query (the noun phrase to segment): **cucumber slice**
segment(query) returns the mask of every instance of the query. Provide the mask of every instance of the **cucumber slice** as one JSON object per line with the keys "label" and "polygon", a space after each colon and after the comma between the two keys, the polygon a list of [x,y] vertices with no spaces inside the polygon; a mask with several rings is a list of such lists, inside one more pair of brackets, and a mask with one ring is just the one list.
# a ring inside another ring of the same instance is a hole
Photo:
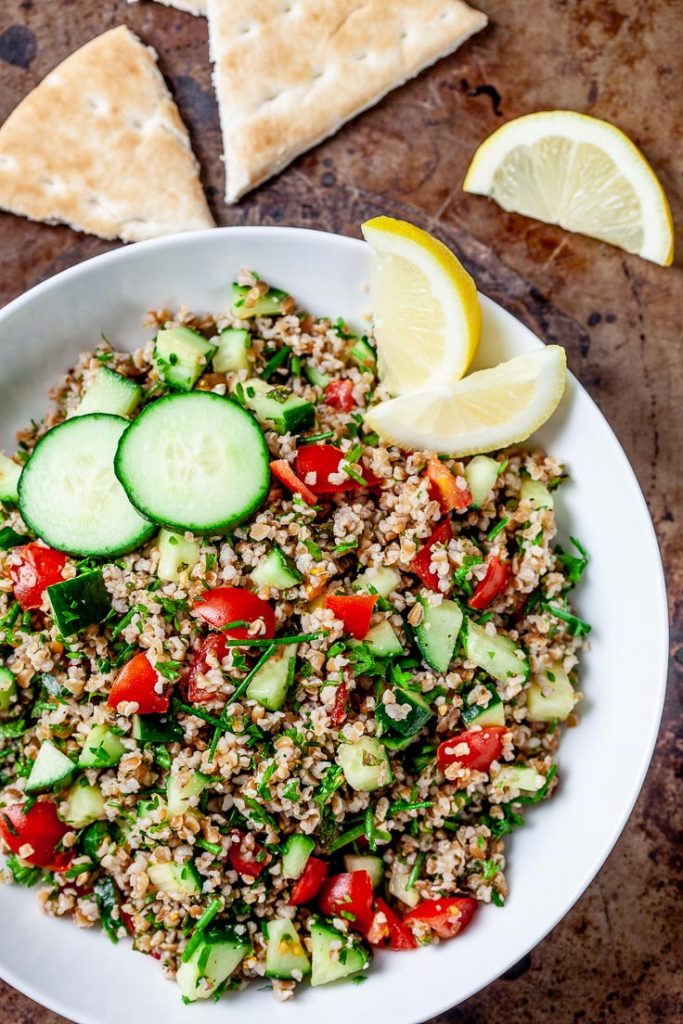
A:
{"label": "cucumber slice", "polygon": [[350,646],[355,647],[361,644],[367,645],[377,657],[395,657],[403,654],[403,647],[395,631],[387,619],[370,628],[363,641],[352,641]]}
{"label": "cucumber slice", "polygon": [[170,817],[183,814],[192,809],[199,802],[194,798],[198,798],[211,782],[211,778],[196,771],[191,774],[189,779],[185,784],[181,784],[177,775],[170,775],[167,784],[167,796],[168,812]]}
{"label": "cucumber slice", "polygon": [[315,841],[308,836],[298,833],[289,836],[284,847],[282,858],[282,875],[286,880],[297,880],[303,872],[307,862],[315,847]]}
{"label": "cucumber slice", "polygon": [[546,485],[540,482],[529,479],[525,479],[522,483],[520,491],[520,501],[528,501],[538,509],[543,508],[554,509],[554,500]]}
{"label": "cucumber slice", "polygon": [[0,667],[0,712],[7,712],[16,701],[18,691],[15,677],[13,672],[4,667]]}
{"label": "cucumber slice", "polygon": [[344,859],[345,868],[347,872],[360,871],[365,871],[369,876],[371,880],[373,888],[378,888],[382,883],[384,879],[385,864],[382,858],[374,855],[367,855],[345,854]]}
{"label": "cucumber slice", "polygon": [[387,712],[385,704],[379,703],[375,710],[376,720],[380,722],[384,730],[397,734],[403,737],[411,737],[418,733],[431,717],[433,713],[427,701],[419,694],[411,690],[396,687],[394,692],[396,701],[399,705],[408,704],[410,709],[405,718],[398,720],[391,718]]}
{"label": "cucumber slice", "polygon": [[366,336],[357,339],[349,351],[349,357],[363,370],[375,371],[377,360],[376,350],[370,344]]}
{"label": "cucumber slice", "polygon": [[469,491],[472,497],[472,508],[479,509],[494,487],[501,469],[501,463],[485,455],[475,455],[465,467],[465,475]]}
{"label": "cucumber slice", "polygon": [[171,861],[150,864],[147,869],[149,879],[157,890],[173,895],[198,895],[202,890],[203,881],[192,862],[188,861],[183,864]]}
{"label": "cucumber slice", "polygon": [[66,812],[62,814],[63,820],[69,825],[77,829],[85,828],[94,822],[106,818],[105,806],[103,797],[100,788],[88,784],[86,778],[81,778],[72,785],[65,798],[66,806]]}
{"label": "cucumber slice", "polygon": [[297,570],[293,561],[285,555],[279,546],[274,545],[269,553],[251,573],[251,577],[258,587],[262,588],[267,586],[282,590],[288,589],[302,582],[304,576]]}
{"label": "cucumber slice", "polygon": [[183,326],[176,326],[160,330],[155,338],[154,361],[157,369],[162,379],[173,388],[183,391],[191,391],[198,379],[206,369],[216,350],[216,346],[208,341],[198,332]]}
{"label": "cucumber slice", "polygon": [[388,884],[388,891],[398,899],[412,908],[420,902],[420,895],[414,886],[409,888],[408,885],[411,869],[404,863],[397,859],[393,862]]}
{"label": "cucumber slice", "polygon": [[382,598],[387,599],[401,585],[401,577],[399,572],[389,567],[380,567],[376,568],[369,568],[359,575],[353,585],[353,590],[376,593]]}
{"label": "cucumber slice", "polygon": [[545,783],[545,777],[532,767],[520,765],[502,765],[491,781],[492,787],[499,792],[505,790],[517,790],[527,793],[536,793]]}
{"label": "cucumber slice", "polygon": [[269,456],[264,437],[254,418],[236,402],[209,392],[194,392],[189,394],[164,397],[147,406],[123,434],[114,459],[115,472],[133,503],[144,515],[169,528],[201,534],[223,532],[252,515],[265,499],[270,482]]}
{"label": "cucumber slice", "polygon": [[142,744],[152,744],[182,742],[184,738],[184,731],[178,722],[163,715],[147,714],[145,715],[134,715],[132,721],[132,737]]}
{"label": "cucumber slice", "polygon": [[425,598],[419,598],[423,611],[422,619],[414,631],[416,643],[426,663],[437,672],[443,674],[447,672],[454,654],[463,619],[463,613],[458,603],[444,599],[440,604],[430,605]]}
{"label": "cucumber slice", "polygon": [[311,968],[310,961],[294,925],[289,919],[279,918],[268,922],[267,929],[267,944],[265,968],[265,977],[300,981],[302,977],[310,974]]}
{"label": "cucumber slice", "polygon": [[217,347],[212,359],[213,370],[218,373],[224,373],[235,372],[249,369],[248,351],[250,347],[250,334],[247,329],[225,328],[215,340]]}
{"label": "cucumber slice", "polygon": [[298,645],[285,645],[279,647],[276,652],[261,668],[254,676],[247,688],[246,694],[248,698],[257,700],[259,704],[268,710],[273,711],[279,710],[285,702],[287,691],[294,679],[296,651]]}
{"label": "cucumber slice", "polygon": [[118,442],[129,424],[124,418],[99,413],[74,417],[48,431],[38,443],[26,464],[19,480],[19,508],[26,524],[51,547],[77,555],[109,557],[127,552],[145,543],[155,532],[155,526],[140,515],[130,502],[114,473],[113,464]]}
{"label": "cucumber slice", "polygon": [[284,301],[289,297],[287,292],[272,287],[264,294],[252,301],[248,300],[250,286],[242,286],[232,283],[232,312],[234,316],[243,319],[258,317],[277,316],[282,315]]}
{"label": "cucumber slice", "polygon": [[110,369],[103,366],[99,370],[94,379],[85,391],[77,408],[73,415],[77,416],[98,413],[109,414],[124,417],[128,417],[135,411],[142,400],[143,395],[142,388],[133,381]]}
{"label": "cucumber slice", "polygon": [[42,743],[26,783],[25,790],[27,794],[34,794],[58,788],[66,783],[76,769],[74,762],[54,746],[52,742],[45,739]]}
{"label": "cucumber slice", "polygon": [[0,502],[10,504],[16,504],[18,499],[18,483],[22,471],[22,467],[0,451]]}
{"label": "cucumber slice", "polygon": [[305,376],[312,385],[324,388],[331,382],[331,377],[318,369],[313,364],[306,362],[303,367],[303,372]]}
{"label": "cucumber slice", "polygon": [[181,962],[176,973],[176,980],[184,999],[189,1002],[211,997],[227,980],[237,968],[250,949],[250,945],[227,928],[213,928],[203,933],[201,942],[186,962]]}
{"label": "cucumber slice", "polygon": [[383,744],[378,740],[369,736],[364,736],[355,742],[340,745],[337,752],[337,761],[342,768],[346,781],[354,790],[371,792],[390,784],[393,780],[390,764]]}
{"label": "cucumber slice", "polygon": [[312,955],[312,968],[311,983],[314,987],[336,981],[368,969],[370,961],[369,953],[351,935],[344,935],[334,928],[316,920],[310,927]]}
{"label": "cucumber slice", "polygon": [[84,630],[90,626],[102,622],[111,610],[111,599],[104,582],[102,571],[97,568],[70,579],[48,586],[47,592],[51,605],[56,626],[65,638]]}
{"label": "cucumber slice", "polygon": [[577,700],[577,696],[568,677],[561,664],[555,663],[548,670],[536,677],[527,690],[527,717],[529,721],[538,722],[565,721],[572,711]]}
{"label": "cucumber slice", "polygon": [[294,394],[287,387],[271,385],[258,378],[252,378],[242,383],[235,384],[235,390],[241,396],[246,406],[253,411],[257,419],[264,427],[280,434],[291,433],[299,433],[312,425],[315,420],[315,409],[312,403],[301,397]]}
{"label": "cucumber slice", "polygon": [[484,628],[471,620],[467,621],[465,646],[466,657],[491,676],[502,683],[507,682],[508,678],[520,674],[528,678],[530,671],[529,663],[526,657],[519,659],[516,653],[520,646],[508,637],[500,634],[490,637]]}
{"label": "cucumber slice", "polygon": [[491,696],[489,703],[486,707],[476,704],[465,704],[462,709],[461,715],[463,723],[469,727],[476,724],[482,727],[487,726],[501,726],[505,725],[504,705],[498,693],[494,687],[489,684],[488,689]]}
{"label": "cucumber slice", "polygon": [[126,749],[116,734],[107,726],[103,724],[93,726],[86,739],[85,743],[78,760],[78,767],[83,768],[102,768],[113,767],[118,764]]}
{"label": "cucumber slice", "polygon": [[170,582],[178,582],[183,574],[189,574],[199,559],[201,546],[199,542],[187,539],[181,534],[162,528],[159,533],[157,544],[160,554],[157,576],[162,580]]}

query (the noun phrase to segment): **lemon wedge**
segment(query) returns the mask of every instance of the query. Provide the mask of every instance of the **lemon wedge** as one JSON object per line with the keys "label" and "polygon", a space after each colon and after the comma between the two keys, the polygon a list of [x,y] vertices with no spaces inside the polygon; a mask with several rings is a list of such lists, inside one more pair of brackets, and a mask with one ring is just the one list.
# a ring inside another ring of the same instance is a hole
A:
{"label": "lemon wedge", "polygon": [[393,395],[404,395],[416,390],[457,382],[466,371],[477,349],[481,325],[481,313],[474,281],[447,247],[426,232],[404,221],[381,216],[364,223],[361,230],[372,249],[372,269],[371,288],[375,337],[377,345],[379,377]]}
{"label": "lemon wedge", "polygon": [[673,260],[673,225],[669,204],[659,181],[645,157],[623,132],[608,122],[572,111],[560,110],[525,115],[503,125],[480,145],[469,167],[463,187],[465,191],[490,196],[503,208],[607,242],[661,265],[670,265]]}
{"label": "lemon wedge", "polygon": [[495,450],[525,440],[553,414],[563,394],[566,378],[566,357],[563,347],[552,345],[516,357],[495,367],[474,372],[448,389],[430,389],[395,398],[371,407],[365,415],[365,422],[386,442],[411,450],[433,450],[458,457]]}

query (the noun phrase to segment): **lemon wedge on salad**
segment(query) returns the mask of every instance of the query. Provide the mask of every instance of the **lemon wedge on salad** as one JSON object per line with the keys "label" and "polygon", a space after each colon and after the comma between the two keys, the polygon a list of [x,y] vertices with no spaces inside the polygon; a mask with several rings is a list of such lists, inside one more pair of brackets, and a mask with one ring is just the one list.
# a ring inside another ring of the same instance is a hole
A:
{"label": "lemon wedge on salad", "polygon": [[669,204],[659,181],[644,155],[624,133],[608,122],[575,111],[560,110],[529,114],[508,122],[491,134],[479,147],[472,160],[463,185],[464,191],[490,196],[503,208],[598,239],[662,265],[670,265],[673,260],[673,225]]}
{"label": "lemon wedge on salad", "polygon": [[405,395],[420,389],[455,384],[465,373],[477,349],[481,325],[481,313],[475,283],[458,260],[443,243],[419,228],[401,220],[380,216],[362,224],[363,235],[372,249],[371,294],[380,379],[393,395]]}
{"label": "lemon wedge on salad", "polygon": [[495,367],[476,371],[449,388],[428,389],[382,402],[368,409],[364,421],[385,441],[410,450],[433,450],[458,457],[495,450],[525,440],[553,414],[563,394],[566,378],[566,358],[564,349],[556,345],[549,345],[511,359]]}

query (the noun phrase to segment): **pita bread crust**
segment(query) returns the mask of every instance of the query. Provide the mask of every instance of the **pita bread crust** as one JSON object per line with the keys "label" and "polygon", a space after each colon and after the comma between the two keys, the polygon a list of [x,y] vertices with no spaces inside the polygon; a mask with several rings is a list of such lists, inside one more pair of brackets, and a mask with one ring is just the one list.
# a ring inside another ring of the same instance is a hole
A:
{"label": "pita bread crust", "polygon": [[60,64],[20,103],[0,129],[0,207],[39,221],[66,223],[77,229],[111,239],[135,241],[165,234],[213,226],[187,131],[156,64],[156,55],[127,28],[121,25],[92,40]]}
{"label": "pita bread crust", "polygon": [[258,0],[208,0],[210,44],[220,114],[227,174],[226,200],[229,204],[284,167],[299,154],[338,130],[341,125],[438,59],[454,51],[467,38],[487,25],[487,17],[461,0]]}
{"label": "pita bread crust", "polygon": [[[207,11],[207,0],[157,0],[167,6],[196,15],[206,15]],[[128,3],[136,3],[140,0],[128,0]]]}

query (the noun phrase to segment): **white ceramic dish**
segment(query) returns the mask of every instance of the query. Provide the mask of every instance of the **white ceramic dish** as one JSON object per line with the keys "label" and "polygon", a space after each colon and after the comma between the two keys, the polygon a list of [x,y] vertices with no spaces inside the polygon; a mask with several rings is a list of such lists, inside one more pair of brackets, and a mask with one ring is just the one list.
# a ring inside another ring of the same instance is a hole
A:
{"label": "white ceramic dish", "polygon": [[[345,1024],[354,1019],[392,1020],[392,1024],[415,1024],[462,1001],[512,966],[560,920],[589,884],[613,846],[635,802],[649,762],[661,714],[667,666],[667,608],[659,553],[647,508],[627,459],[602,415],[578,382],[571,377],[561,407],[537,440],[568,463],[572,481],[561,488],[558,504],[561,531],[579,536],[591,554],[590,570],[578,596],[579,611],[593,624],[592,650],[582,663],[582,686],[586,695],[581,726],[565,735],[559,756],[561,787],[552,802],[530,813],[527,825],[509,841],[511,895],[505,909],[485,908],[463,938],[411,954],[379,954],[366,983],[302,990],[294,1000],[279,1006],[256,983],[246,992],[188,1009],[152,959],[133,954],[125,941],[114,947],[97,930],[81,931],[67,921],[42,917],[34,893],[13,886],[0,888],[0,975],[13,986],[79,1024],[188,1024],[210,1024],[238,1012],[241,1024],[257,1024],[268,1016],[278,1024]],[[95,346],[102,330],[116,346],[133,347],[148,335],[140,324],[148,307],[187,305],[196,311],[218,310],[227,305],[229,283],[240,266],[252,267],[272,283],[291,290],[308,310],[358,321],[367,310],[368,251],[361,241],[294,229],[236,228],[184,235],[136,245],[98,257],[45,282],[0,311],[0,444],[11,448],[14,430],[45,409],[47,388],[81,351]],[[541,344],[530,331],[498,306],[484,298],[484,339],[479,362],[487,365]]]}

